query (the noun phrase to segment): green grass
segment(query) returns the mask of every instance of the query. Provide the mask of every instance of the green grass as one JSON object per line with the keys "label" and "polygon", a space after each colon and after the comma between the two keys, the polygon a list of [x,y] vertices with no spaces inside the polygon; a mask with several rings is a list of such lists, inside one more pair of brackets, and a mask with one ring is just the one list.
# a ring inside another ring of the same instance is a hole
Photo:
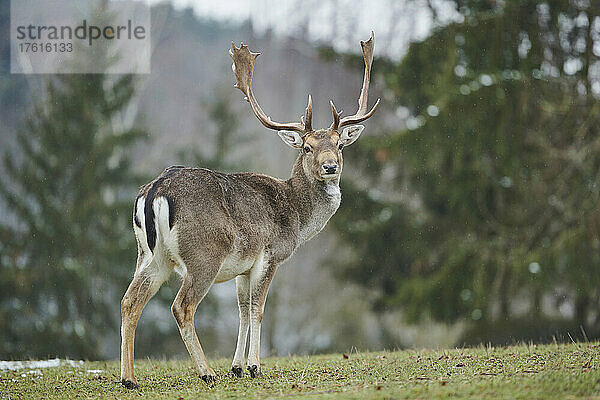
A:
{"label": "green grass", "polygon": [[[167,361],[137,360],[136,375],[140,386],[140,390],[126,390],[118,383],[119,367],[118,361],[102,362],[86,362],[79,366],[64,366],[39,370],[43,374],[29,373],[27,369],[0,372],[0,398],[145,398],[193,399],[202,398],[268,398],[294,396],[300,398],[400,399],[407,398],[549,399],[600,398],[600,343],[582,343],[489,348],[483,347],[467,349],[352,353],[346,356],[341,354],[295,357],[267,358],[263,360],[264,377],[257,379],[228,377],[229,360],[210,360],[218,376],[218,383],[213,387],[209,387],[195,375],[190,361]],[[87,370],[103,370],[99,374]]]}

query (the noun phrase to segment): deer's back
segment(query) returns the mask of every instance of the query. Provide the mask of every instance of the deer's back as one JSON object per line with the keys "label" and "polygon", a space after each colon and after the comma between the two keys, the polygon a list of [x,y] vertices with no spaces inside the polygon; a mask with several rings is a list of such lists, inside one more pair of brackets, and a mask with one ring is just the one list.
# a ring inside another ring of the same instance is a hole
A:
{"label": "deer's back", "polygon": [[[152,253],[168,237],[167,233],[176,235],[177,251],[184,259],[189,252],[205,251],[216,255],[232,254],[239,259],[251,259],[264,250],[276,258],[286,259],[296,247],[299,222],[286,182],[260,174],[248,173],[225,174],[201,168],[175,167],[168,168],[154,180],[142,187],[136,201],[134,220],[136,227],[144,230],[147,247]],[[163,225],[157,220],[164,209],[168,209],[168,229],[166,210]]]}

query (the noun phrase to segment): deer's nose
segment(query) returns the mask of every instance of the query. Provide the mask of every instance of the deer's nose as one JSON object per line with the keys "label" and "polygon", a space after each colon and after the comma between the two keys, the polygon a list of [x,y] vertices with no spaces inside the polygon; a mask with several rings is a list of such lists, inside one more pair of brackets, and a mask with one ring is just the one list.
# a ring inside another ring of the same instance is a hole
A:
{"label": "deer's nose", "polygon": [[322,168],[325,174],[334,174],[336,173],[338,169],[338,165],[335,163],[326,163],[322,165]]}

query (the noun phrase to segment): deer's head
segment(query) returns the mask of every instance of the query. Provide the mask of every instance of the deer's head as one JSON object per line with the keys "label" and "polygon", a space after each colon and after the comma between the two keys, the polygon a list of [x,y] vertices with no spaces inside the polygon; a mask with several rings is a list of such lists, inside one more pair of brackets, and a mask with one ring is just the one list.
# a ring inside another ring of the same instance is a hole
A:
{"label": "deer's head", "polygon": [[262,110],[252,91],[251,84],[253,73],[254,64],[259,53],[253,53],[242,43],[238,49],[232,42],[232,48],[229,52],[234,62],[232,66],[237,82],[235,86],[243,92],[255,115],[264,126],[277,131],[282,140],[288,145],[301,151],[304,171],[308,175],[318,180],[325,181],[337,178],[341,173],[343,165],[342,149],[356,141],[365,127],[358,124],[373,115],[379,103],[379,98],[369,112],[367,106],[371,67],[373,59],[374,36],[372,32],[370,38],[367,42],[361,41],[365,65],[363,84],[358,101],[358,110],[354,115],[341,118],[332,101],[330,101],[333,117],[333,122],[329,128],[314,130],[312,126],[312,97],[308,95],[308,103],[304,116],[300,118],[300,122],[281,123],[272,121]]}

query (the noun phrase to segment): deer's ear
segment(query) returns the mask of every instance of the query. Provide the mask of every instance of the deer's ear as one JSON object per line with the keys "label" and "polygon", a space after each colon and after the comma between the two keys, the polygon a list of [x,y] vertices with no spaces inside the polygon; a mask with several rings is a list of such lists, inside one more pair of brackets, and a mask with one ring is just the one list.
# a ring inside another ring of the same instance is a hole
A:
{"label": "deer's ear", "polygon": [[340,142],[344,147],[349,145],[356,141],[364,129],[364,125],[355,125],[344,128],[340,137]]}
{"label": "deer's ear", "polygon": [[299,133],[294,131],[281,130],[277,132],[279,133],[278,134],[283,141],[288,145],[293,148],[297,149],[301,148],[303,144],[303,140],[300,134]]}

